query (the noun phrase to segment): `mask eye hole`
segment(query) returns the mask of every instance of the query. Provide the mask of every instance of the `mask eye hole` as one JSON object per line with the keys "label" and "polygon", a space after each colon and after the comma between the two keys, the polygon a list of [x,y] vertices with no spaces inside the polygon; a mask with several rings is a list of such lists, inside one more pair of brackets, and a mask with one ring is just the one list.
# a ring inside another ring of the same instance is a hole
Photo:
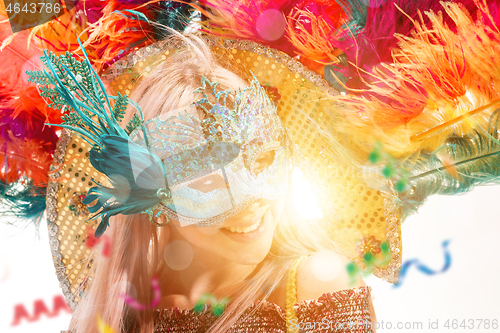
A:
{"label": "mask eye hole", "polygon": [[275,150],[271,150],[266,152],[259,155],[255,161],[253,171],[255,175],[259,174],[271,165],[273,164],[275,157]]}
{"label": "mask eye hole", "polygon": [[202,192],[207,193],[217,189],[223,188],[227,188],[226,184],[223,177],[221,175],[217,174],[212,174],[203,177],[189,184],[188,187]]}

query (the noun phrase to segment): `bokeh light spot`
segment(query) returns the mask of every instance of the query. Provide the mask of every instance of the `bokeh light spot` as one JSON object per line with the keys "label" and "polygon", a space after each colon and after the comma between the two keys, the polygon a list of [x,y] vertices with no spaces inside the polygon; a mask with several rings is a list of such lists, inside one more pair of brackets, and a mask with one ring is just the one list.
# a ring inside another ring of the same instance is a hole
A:
{"label": "bokeh light spot", "polygon": [[172,269],[178,271],[186,269],[191,263],[193,259],[193,250],[190,244],[184,241],[178,240],[179,241],[174,241],[167,246],[164,253],[164,259],[167,265]]}
{"label": "bokeh light spot", "polygon": [[312,273],[317,280],[324,281],[331,281],[335,279],[343,268],[342,263],[339,257],[335,252],[331,251],[321,251],[314,255],[311,259],[311,269]]}
{"label": "bokeh light spot", "polygon": [[262,12],[257,19],[256,25],[256,29],[260,37],[267,41],[274,41],[280,38],[284,34],[286,27],[286,21],[284,16],[282,12],[278,10],[274,9],[269,9]]}

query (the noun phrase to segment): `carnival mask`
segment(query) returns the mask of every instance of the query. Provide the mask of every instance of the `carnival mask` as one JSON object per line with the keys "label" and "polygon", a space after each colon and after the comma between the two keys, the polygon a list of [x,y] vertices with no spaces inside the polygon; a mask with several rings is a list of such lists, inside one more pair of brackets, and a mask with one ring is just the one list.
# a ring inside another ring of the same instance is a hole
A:
{"label": "carnival mask", "polygon": [[[227,90],[223,91],[218,88],[219,83],[213,83],[203,76],[200,88],[195,91],[201,98],[191,106],[176,111],[168,118],[162,115],[145,122],[146,132],[150,147],[164,163],[166,176],[166,187],[170,193],[156,208],[169,217],[177,219],[183,225],[210,225],[219,223],[234,215],[260,198],[274,200],[285,194],[289,179],[290,153],[286,131],[276,113],[274,106],[263,89],[255,78],[247,88],[235,93]],[[141,130],[136,129],[129,137],[134,143],[145,146],[146,142]],[[202,121],[197,116],[201,110],[205,117]]]}
{"label": "carnival mask", "polygon": [[[69,111],[59,126],[73,130],[91,145],[89,160],[94,168],[106,176],[110,186],[97,182],[88,192],[83,202],[93,215],[91,219],[102,218],[95,236],[100,237],[107,228],[111,216],[119,214],[129,215],[146,212],[152,217],[153,212],[157,209],[169,218],[175,218],[183,225],[211,225],[219,223],[232,216],[260,198],[276,199],[285,193],[289,181],[290,153],[287,134],[267,94],[254,77],[249,86],[237,92],[223,91],[205,77],[201,78],[201,87],[192,93],[200,95],[200,99],[192,105],[177,111],[171,117],[165,118],[161,115],[145,122],[139,105],[124,95],[113,96],[108,95],[101,80],[90,64],[83,48],[84,59],[81,63],[70,54],[58,56],[45,52],[42,61],[49,72],[29,72],[30,80],[40,85],[42,95],[52,102],[51,106],[57,108],[66,107]],[[124,129],[120,126],[128,103],[138,111]],[[195,116],[200,111],[206,115],[202,120]]]}

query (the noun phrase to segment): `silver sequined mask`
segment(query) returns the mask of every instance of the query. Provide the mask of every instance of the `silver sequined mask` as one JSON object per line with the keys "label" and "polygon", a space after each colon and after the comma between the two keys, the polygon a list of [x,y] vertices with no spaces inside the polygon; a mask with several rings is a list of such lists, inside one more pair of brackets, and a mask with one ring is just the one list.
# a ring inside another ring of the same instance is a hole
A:
{"label": "silver sequined mask", "polygon": [[[167,118],[161,115],[145,122],[149,145],[164,162],[167,182],[166,186],[172,196],[153,209],[158,209],[171,218],[177,219],[183,225],[213,225],[233,216],[260,198],[272,200],[277,199],[285,194],[289,182],[290,160],[289,138],[276,112],[275,107],[255,77],[248,87],[235,93],[227,90],[219,90],[217,81],[213,83],[203,76],[201,83],[201,87],[194,92],[202,97],[192,105],[176,111]],[[142,131],[137,130],[130,134],[131,140],[145,147]],[[202,121],[197,117],[198,111],[203,111],[205,117]]]}

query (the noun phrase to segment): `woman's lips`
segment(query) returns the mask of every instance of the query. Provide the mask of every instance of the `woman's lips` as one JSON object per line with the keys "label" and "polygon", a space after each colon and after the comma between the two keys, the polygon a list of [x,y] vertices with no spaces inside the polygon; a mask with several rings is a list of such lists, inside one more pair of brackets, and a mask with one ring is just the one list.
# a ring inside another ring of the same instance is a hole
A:
{"label": "woman's lips", "polygon": [[[234,232],[225,228],[219,229],[223,234],[234,241],[242,243],[249,243],[254,242],[262,238],[266,232],[269,220],[272,213],[269,210],[269,205],[265,211],[260,217],[254,224],[257,224],[255,229],[245,232]],[[231,228],[234,230],[234,227]]]}

